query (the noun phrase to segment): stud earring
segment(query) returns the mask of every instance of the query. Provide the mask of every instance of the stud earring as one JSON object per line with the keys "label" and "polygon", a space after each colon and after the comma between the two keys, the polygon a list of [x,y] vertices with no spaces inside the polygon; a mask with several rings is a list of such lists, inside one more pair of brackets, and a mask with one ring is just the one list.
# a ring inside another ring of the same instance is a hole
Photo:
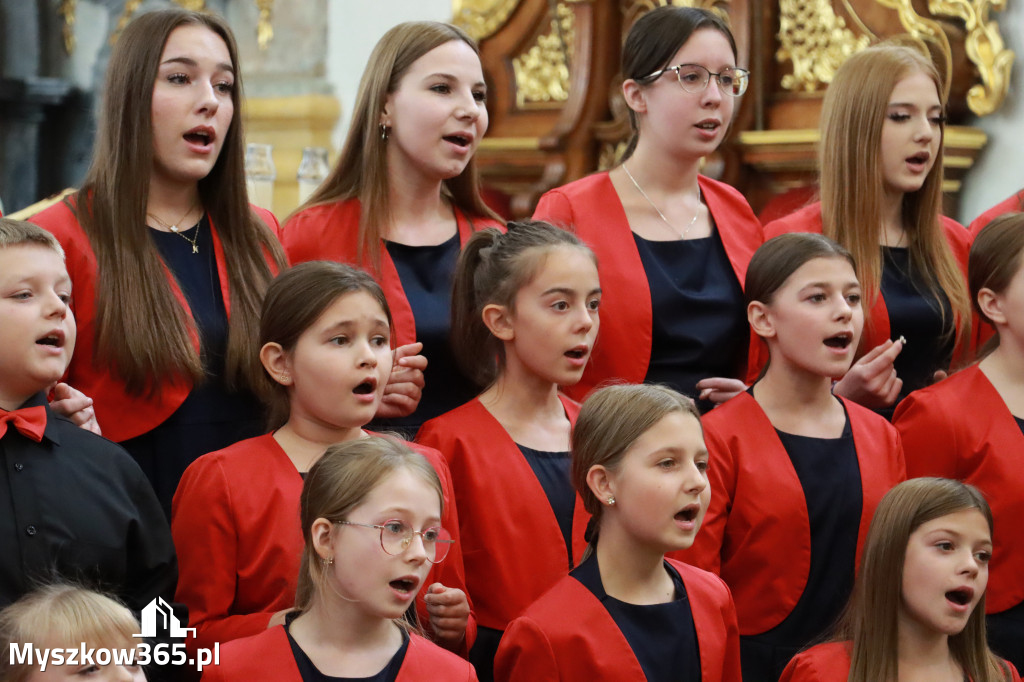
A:
{"label": "stud earring", "polygon": [[324,566],[329,566],[333,565],[334,561],[333,557],[328,557],[330,558],[321,558],[321,560]]}
{"label": "stud earring", "polygon": [[380,133],[380,137],[382,141],[387,142],[389,137],[390,127],[386,126],[384,123],[379,124]]}
{"label": "stud earring", "polygon": [[281,374],[280,377],[280,381],[284,383],[285,382],[289,382],[290,380],[290,375],[286,374]]}
{"label": "stud earring", "polygon": [[615,504],[615,500],[614,496],[609,496],[607,500],[607,504],[610,506],[614,506]]}

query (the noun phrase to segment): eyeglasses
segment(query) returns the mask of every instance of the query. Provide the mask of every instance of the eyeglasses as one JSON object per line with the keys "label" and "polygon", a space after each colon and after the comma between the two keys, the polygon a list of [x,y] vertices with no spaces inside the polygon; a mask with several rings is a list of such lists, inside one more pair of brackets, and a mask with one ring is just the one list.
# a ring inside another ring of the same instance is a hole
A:
{"label": "eyeglasses", "polygon": [[749,71],[735,67],[728,67],[719,73],[713,73],[703,66],[696,64],[682,64],[675,66],[670,66],[639,79],[642,82],[652,82],[668,71],[674,71],[680,85],[684,91],[695,94],[703,92],[706,88],[712,75],[716,77],[720,91],[725,94],[734,97],[741,96],[747,89],[749,82]]}
{"label": "eyeglasses", "polygon": [[435,564],[440,563],[447,555],[453,542],[449,532],[442,527],[431,527],[419,532],[413,529],[400,520],[389,520],[380,525],[358,523],[346,521],[337,521],[336,524],[376,529],[380,531],[380,543],[383,550],[389,555],[398,556],[404,553],[410,545],[414,535],[420,535],[429,562]]}

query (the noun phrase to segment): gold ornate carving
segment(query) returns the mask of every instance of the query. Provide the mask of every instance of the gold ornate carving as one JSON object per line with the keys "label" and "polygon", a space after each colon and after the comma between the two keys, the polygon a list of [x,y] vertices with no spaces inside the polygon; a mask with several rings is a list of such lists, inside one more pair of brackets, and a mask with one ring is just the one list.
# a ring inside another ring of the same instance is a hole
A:
{"label": "gold ornate carving", "polygon": [[274,34],[271,18],[274,0],[256,0],[256,4],[259,10],[259,16],[257,30],[257,41],[259,50],[266,50],[269,43],[273,38]]}
{"label": "gold ornate carving", "polygon": [[471,36],[478,41],[488,37],[498,31],[507,21],[509,17],[518,5],[519,0],[453,0],[453,23],[462,28]]}
{"label": "gold ornate carving", "polygon": [[75,46],[74,28],[77,0],[62,0],[57,12],[63,17],[62,35],[65,52],[69,55],[73,53]]}
{"label": "gold ornate carving", "polygon": [[945,94],[948,94],[952,80],[952,52],[948,37],[939,22],[919,15],[913,7],[911,0],[875,0],[879,5],[896,11],[901,24],[909,35],[919,40],[930,42],[937,45],[944,62],[945,84]]}
{"label": "gold ornate carving", "polygon": [[552,107],[569,99],[569,73],[568,54],[575,42],[575,23],[573,10],[563,2],[558,2],[555,16],[550,22],[550,32],[539,36],[533,46],[512,60],[515,78],[517,104],[519,108]]}
{"label": "gold ornate carving", "polygon": [[857,36],[847,27],[843,18],[835,14],[829,0],[781,0],[779,7],[780,16],[779,47],[775,55],[778,62],[791,61],[793,72],[782,77],[781,86],[788,91],[814,91],[820,86],[830,83],[837,68],[851,55],[867,46],[870,39],[865,35]]}
{"label": "gold ornate carving", "polygon": [[[126,0],[124,8],[115,28],[109,39],[109,44],[112,45],[116,43],[122,31],[129,22],[141,4],[142,0]],[[197,11],[205,11],[205,0],[175,0],[176,4],[186,9]]]}

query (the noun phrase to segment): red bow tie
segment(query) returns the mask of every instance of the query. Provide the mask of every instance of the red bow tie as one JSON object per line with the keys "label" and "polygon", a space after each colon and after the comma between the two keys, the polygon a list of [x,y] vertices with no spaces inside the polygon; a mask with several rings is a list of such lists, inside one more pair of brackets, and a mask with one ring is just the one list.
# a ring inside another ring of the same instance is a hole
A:
{"label": "red bow tie", "polygon": [[46,426],[46,409],[42,406],[23,408],[13,411],[0,413],[0,439],[6,434],[8,429],[8,423],[12,424],[20,433],[36,442],[41,442]]}

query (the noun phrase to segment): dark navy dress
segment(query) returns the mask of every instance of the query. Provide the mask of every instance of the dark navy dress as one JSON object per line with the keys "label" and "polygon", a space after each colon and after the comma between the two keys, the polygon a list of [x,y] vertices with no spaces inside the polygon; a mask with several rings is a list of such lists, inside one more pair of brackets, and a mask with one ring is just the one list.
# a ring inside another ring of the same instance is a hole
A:
{"label": "dark navy dress", "polygon": [[701,682],[700,657],[696,631],[684,584],[677,571],[665,561],[664,566],[672,579],[675,589],[674,600],[664,604],[642,605],[630,604],[611,597],[605,592],[596,555],[592,555],[570,573],[600,601],[622,633],[637,659],[648,682]]}
{"label": "dark navy dress", "polygon": [[457,234],[440,245],[411,246],[385,240],[385,246],[395,266],[403,289],[414,315],[417,340],[423,343],[422,354],[429,360],[424,375],[425,385],[418,408],[413,414],[403,418],[376,421],[371,425],[371,429],[396,431],[411,440],[422,424],[467,402],[476,396],[480,390],[460,371],[450,344],[450,326],[452,281],[460,249],[460,240]]}
{"label": "dark navy dress", "polygon": [[[1012,607],[999,613],[986,615],[986,625],[989,645],[996,654],[1014,664],[1018,670],[1024,670],[1024,601]],[[1024,419],[1015,417],[1015,421],[1024,434]]]}
{"label": "dark navy dress", "polygon": [[[738,377],[748,349],[749,333],[743,292],[715,227],[708,238],[671,241],[650,241],[633,234],[651,292],[652,316],[652,341],[651,356],[645,382],[665,384],[693,398],[698,395],[697,382],[707,377]],[[709,401],[698,401],[702,412],[714,406]]]}
{"label": "dark navy dress", "polygon": [[563,535],[569,560],[569,568],[573,566],[572,541],[572,528],[576,494],[570,478],[570,452],[549,452],[536,450],[517,444],[543,489]]}
{"label": "dark navy dress", "polygon": [[[947,296],[939,290],[939,301],[932,295],[928,280],[923,273],[913,272],[910,265],[910,251],[905,248],[882,247],[883,267],[880,289],[888,311],[892,339],[898,339],[902,334],[908,343],[894,363],[898,375],[904,382],[896,404],[912,391],[930,385],[935,371],[949,369],[954,347],[952,327],[953,314]],[[891,418],[895,405],[884,413]]]}
{"label": "dark navy dress", "polygon": [[[210,224],[205,215],[197,226],[178,234],[147,228],[160,255],[179,285],[191,310],[199,333],[202,364],[207,376],[206,380],[196,385],[182,404],[166,421],[147,433],[120,443],[133,457],[147,475],[169,519],[172,499],[184,469],[201,455],[227,447],[241,440],[257,436],[265,432],[261,404],[250,391],[230,391],[225,382],[228,322],[217,266]],[[190,241],[194,235],[198,249],[194,254]]]}
{"label": "dark navy dress", "polygon": [[372,676],[356,678],[327,676],[317,669],[306,653],[299,646],[290,633],[290,625],[299,613],[293,612],[286,616],[286,631],[289,644],[303,682],[394,682],[399,674],[407,652],[410,639],[408,633],[402,632],[403,642],[399,649],[381,671]]}
{"label": "dark navy dress", "polygon": [[[741,662],[744,682],[777,682],[788,661],[803,648],[828,632],[838,619],[852,591],[855,573],[857,540],[862,508],[862,491],[859,464],[848,417],[842,435],[835,439],[814,438],[776,431],[798,475],[807,505],[811,535],[811,559],[807,584],[793,611],[776,627],[761,634],[741,637]],[[784,560],[784,548],[780,548],[780,560]]]}

